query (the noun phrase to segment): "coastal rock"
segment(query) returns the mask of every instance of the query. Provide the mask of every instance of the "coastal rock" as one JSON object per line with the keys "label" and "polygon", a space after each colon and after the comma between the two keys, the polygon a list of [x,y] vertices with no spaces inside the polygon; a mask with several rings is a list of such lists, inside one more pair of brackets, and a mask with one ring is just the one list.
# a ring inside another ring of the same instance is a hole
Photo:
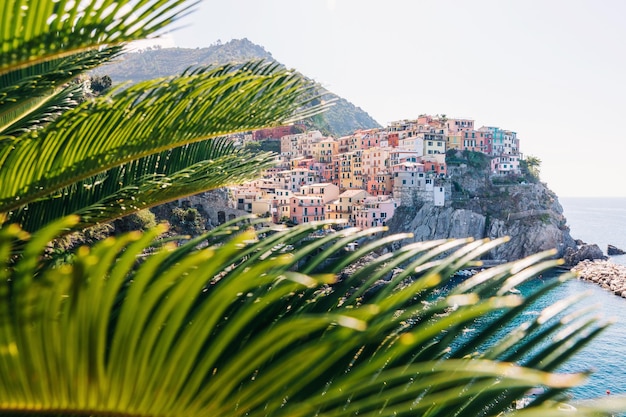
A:
{"label": "coastal rock", "polygon": [[456,195],[441,208],[430,202],[423,202],[410,206],[400,206],[387,224],[390,234],[409,231],[413,233],[415,241],[470,237],[477,239],[488,238],[493,239],[509,235],[510,241],[494,249],[488,254],[486,259],[501,261],[514,261],[538,252],[556,248],[558,257],[562,257],[570,250],[576,250],[577,244],[570,235],[562,209],[555,194],[542,183],[526,184],[513,184],[495,187],[491,185],[487,172],[484,176],[452,168],[452,173],[457,189],[462,190],[468,197]]}
{"label": "coastal rock", "polygon": [[607,254],[610,256],[617,255],[621,255],[626,254],[626,251],[623,250],[613,245],[609,244],[607,248]]}
{"label": "coastal rock", "polygon": [[621,297],[626,298],[626,266],[616,264],[606,260],[584,260],[572,268],[572,271],[577,273],[579,279],[595,283],[605,289],[608,290]]}
{"label": "coastal rock", "polygon": [[565,252],[563,256],[565,262],[565,266],[573,267],[577,265],[581,262],[587,260],[593,261],[594,260],[606,260],[607,258],[597,244],[583,244],[575,248],[568,248]]}

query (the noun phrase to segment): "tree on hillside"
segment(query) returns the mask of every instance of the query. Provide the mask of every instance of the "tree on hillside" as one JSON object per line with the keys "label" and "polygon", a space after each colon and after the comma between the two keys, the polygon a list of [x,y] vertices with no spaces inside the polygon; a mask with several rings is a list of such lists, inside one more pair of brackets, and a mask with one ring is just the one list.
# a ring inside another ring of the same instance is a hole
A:
{"label": "tree on hillside", "polygon": [[525,158],[526,164],[530,172],[534,177],[538,179],[540,175],[540,170],[541,162],[542,162],[538,157],[532,156],[528,156]]}
{"label": "tree on hillside", "polygon": [[90,86],[92,91],[97,94],[101,94],[109,90],[112,86],[112,82],[111,78],[107,75],[101,76],[95,75],[90,77]]}
{"label": "tree on hillside", "polygon": [[524,158],[526,159],[520,160],[520,168],[524,174],[525,173],[527,177],[534,182],[539,181],[540,177],[540,172],[541,160],[537,157],[528,155]]}
{"label": "tree on hillside", "polygon": [[[471,242],[467,239],[415,243],[373,259],[372,254],[409,235],[397,235],[374,240],[353,252],[345,252],[346,245],[382,231],[378,228],[324,233],[329,223],[318,222],[286,229],[252,218],[234,220],[185,243],[159,242],[163,227],[128,233],[80,248],[61,265],[45,261],[51,238],[183,195],[251,177],[268,164],[270,155],[254,156],[234,149],[221,136],[287,120],[302,104],[300,98],[308,83],[290,72],[262,65],[193,70],[179,77],[150,81],[79,103],[75,100],[76,86],[66,86],[68,79],[120,53],[121,43],[151,35],[184,13],[189,3],[183,0],[145,0],[92,2],[5,1],[0,36],[0,211],[3,222],[0,233],[0,415],[108,416],[373,416],[377,415],[480,416],[513,412],[511,404],[533,386],[546,388],[519,416],[560,416],[564,391],[584,381],[584,375],[552,373],[605,327],[583,310],[560,320],[574,300],[563,302],[504,335],[499,329],[519,316],[532,301],[561,282],[556,279],[526,299],[508,293],[514,286],[559,263],[549,252],[481,272],[458,286],[446,286],[453,274],[507,239]],[[578,408],[576,415],[596,415],[619,408],[606,402]],[[465,331],[479,317],[484,324],[469,336]]]}

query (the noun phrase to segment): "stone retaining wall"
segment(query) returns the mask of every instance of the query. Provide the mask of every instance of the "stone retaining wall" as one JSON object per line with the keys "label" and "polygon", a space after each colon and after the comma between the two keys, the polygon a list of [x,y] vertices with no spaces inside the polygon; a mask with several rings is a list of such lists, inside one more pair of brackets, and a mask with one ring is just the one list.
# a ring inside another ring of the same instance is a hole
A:
{"label": "stone retaining wall", "polygon": [[619,296],[626,298],[626,266],[616,264],[606,260],[597,260],[593,261],[585,260],[577,264],[572,270],[578,273],[579,279],[595,283]]}

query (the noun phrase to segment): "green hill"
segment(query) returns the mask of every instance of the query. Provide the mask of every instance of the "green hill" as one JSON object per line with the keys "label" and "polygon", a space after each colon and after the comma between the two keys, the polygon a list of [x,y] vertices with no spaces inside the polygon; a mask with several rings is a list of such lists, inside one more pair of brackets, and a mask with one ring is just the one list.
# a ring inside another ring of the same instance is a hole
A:
{"label": "green hill", "polygon": [[[129,82],[134,83],[150,79],[179,74],[190,67],[222,65],[228,63],[240,63],[261,59],[277,62],[264,48],[245,39],[232,40],[224,44],[218,43],[205,48],[190,49],[186,48],[150,48],[146,50],[124,54],[114,62],[110,63],[99,68],[94,74],[101,75],[109,75],[115,84],[123,82]],[[307,124],[326,133],[337,137],[349,134],[359,129],[366,129],[380,127],[379,123],[360,108],[330,92],[325,91],[320,85],[320,92],[325,92],[325,99],[335,100],[333,105],[327,112],[311,120]]]}

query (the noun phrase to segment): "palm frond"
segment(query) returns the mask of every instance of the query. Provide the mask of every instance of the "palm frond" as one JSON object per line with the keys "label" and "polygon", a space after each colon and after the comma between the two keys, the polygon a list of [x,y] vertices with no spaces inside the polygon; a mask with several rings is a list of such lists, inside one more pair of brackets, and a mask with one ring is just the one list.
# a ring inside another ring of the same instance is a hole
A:
{"label": "palm frond", "polygon": [[0,136],[18,137],[32,130],[41,128],[52,121],[64,112],[69,110],[75,107],[83,96],[83,86],[79,84],[73,84],[44,96],[32,97],[22,101],[18,105],[12,106],[3,106],[0,118]]}
{"label": "palm frond", "polygon": [[6,221],[19,223],[25,230],[34,231],[41,226],[70,214],[79,215],[81,220],[75,227],[82,229],[98,223],[102,223],[160,204],[194,194],[228,185],[239,184],[256,177],[273,164],[274,156],[270,153],[253,155],[233,147],[231,140],[222,138],[193,143],[134,161],[72,185],[47,198],[39,200],[9,214]]}
{"label": "palm frond", "polygon": [[[284,229],[254,221],[224,225],[185,245],[164,244],[158,251],[137,261],[162,229],[111,238],[78,251],[71,265],[36,267],[48,240],[78,221],[74,217],[41,229],[30,238],[17,226],[6,226],[0,230],[1,291],[0,318],[0,412],[154,416],[198,415],[261,416],[329,416],[376,415],[481,416],[513,411],[510,403],[532,387],[545,387],[545,396],[528,405],[519,415],[532,416],[561,415],[559,401],[564,391],[583,382],[586,374],[552,374],[556,353],[568,356],[603,326],[584,312],[563,317],[564,310],[546,311],[544,318],[554,314],[562,335],[556,339],[541,338],[527,353],[513,359],[509,353],[527,342],[523,337],[515,341],[493,329],[501,317],[528,304],[521,296],[498,294],[502,284],[553,266],[549,252],[521,262],[502,265],[490,275],[476,278],[473,283],[451,289],[446,281],[452,269],[471,263],[469,257],[490,250],[490,242],[444,241],[411,245],[373,264],[355,258],[351,274],[328,272],[326,248],[363,236],[353,228],[329,235],[320,247],[318,239],[304,240],[300,247],[289,252],[287,242],[296,242],[329,224],[324,222]],[[474,354],[455,358],[464,345],[476,342],[461,330],[479,317],[487,320],[476,332],[488,332],[492,347],[505,340],[511,348],[497,353],[480,343]],[[581,406],[575,415],[590,416],[601,410],[625,409],[626,402],[607,402]],[[393,263],[398,257],[411,260],[401,280],[388,276],[387,262]],[[552,320],[529,323],[530,333],[555,330]],[[25,238],[29,241],[19,260],[10,259],[11,247]],[[367,282],[369,296],[346,301]],[[307,274],[293,271],[296,264],[316,264]],[[372,284],[372,276],[388,283],[382,289]],[[382,249],[388,242],[371,242],[370,249]],[[570,312],[574,305],[571,299],[562,303]],[[507,356],[518,364],[492,359]],[[196,247],[203,240],[210,244],[202,249]],[[551,356],[550,347],[561,349]]]}
{"label": "palm frond", "polygon": [[[68,112],[42,130],[30,133],[18,141],[0,140],[0,212],[11,211],[79,181],[136,159],[194,142],[231,133],[259,128],[284,122],[303,104],[299,100],[299,95],[313,86],[300,76],[273,66],[254,64],[240,69],[227,68],[198,71],[188,76],[174,77],[141,83],[125,90],[91,100]],[[319,111],[319,107],[308,111]]]}
{"label": "palm frond", "polygon": [[0,75],[36,64],[105,46],[112,46],[143,38],[155,33],[178,18],[196,3],[183,0],[115,0],[90,1],[6,0],[1,3],[0,14],[3,18],[3,29],[0,33]]}
{"label": "palm frond", "polygon": [[[76,78],[80,74],[115,57],[122,50],[116,46],[100,50],[81,53],[36,64],[0,75],[0,136],[10,136],[17,137],[25,132],[21,129],[9,128],[15,124],[42,127],[51,120],[50,115],[54,115],[75,106],[57,106],[55,95],[64,94],[60,90],[65,88],[65,84]],[[43,117],[39,120],[32,116],[32,112],[45,113],[48,117]],[[29,120],[28,124],[23,122],[24,117]],[[48,105],[55,108],[48,110]]]}

